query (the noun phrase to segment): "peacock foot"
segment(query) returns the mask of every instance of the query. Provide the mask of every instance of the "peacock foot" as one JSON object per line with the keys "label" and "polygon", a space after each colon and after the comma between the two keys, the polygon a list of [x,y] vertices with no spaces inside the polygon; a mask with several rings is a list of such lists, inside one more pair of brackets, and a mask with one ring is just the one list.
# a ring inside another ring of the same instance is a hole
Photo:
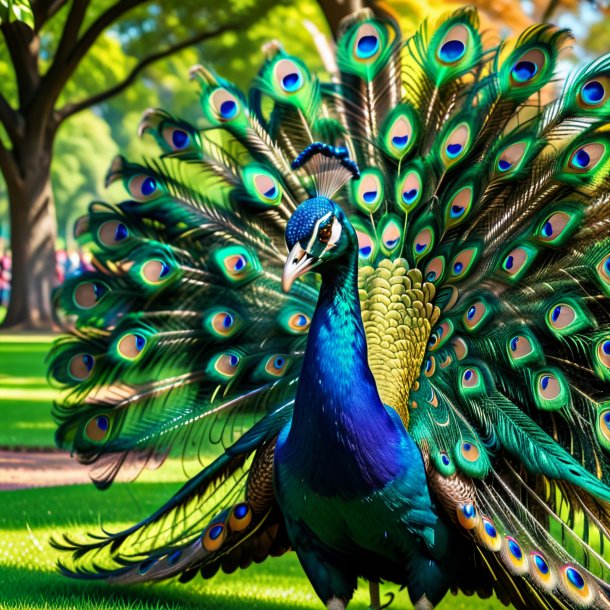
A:
{"label": "peacock foot", "polygon": [[346,605],[343,600],[339,599],[340,598],[332,597],[327,603],[327,610],[345,610],[346,606]]}

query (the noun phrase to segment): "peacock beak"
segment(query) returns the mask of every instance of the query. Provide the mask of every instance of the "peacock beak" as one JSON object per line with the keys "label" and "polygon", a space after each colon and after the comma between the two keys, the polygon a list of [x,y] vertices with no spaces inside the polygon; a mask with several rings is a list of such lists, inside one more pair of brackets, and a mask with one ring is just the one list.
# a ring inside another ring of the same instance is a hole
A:
{"label": "peacock beak", "polygon": [[297,242],[288,255],[282,274],[282,289],[288,293],[292,285],[297,278],[304,274],[314,266],[318,262],[317,258],[312,256]]}

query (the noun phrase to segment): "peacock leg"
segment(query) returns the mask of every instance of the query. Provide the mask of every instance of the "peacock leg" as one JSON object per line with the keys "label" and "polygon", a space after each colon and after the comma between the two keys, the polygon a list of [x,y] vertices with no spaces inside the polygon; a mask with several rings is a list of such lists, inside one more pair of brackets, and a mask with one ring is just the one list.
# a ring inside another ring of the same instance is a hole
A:
{"label": "peacock leg", "polygon": [[327,603],[327,610],[345,610],[346,606],[346,605],[343,600],[335,597],[330,599]]}
{"label": "peacock leg", "polygon": [[379,610],[381,606],[380,602],[379,583],[374,581],[369,581],[370,606],[368,610]]}
{"label": "peacock leg", "polygon": [[434,606],[428,599],[424,594],[416,603],[414,608],[416,609],[414,610],[433,610]]}

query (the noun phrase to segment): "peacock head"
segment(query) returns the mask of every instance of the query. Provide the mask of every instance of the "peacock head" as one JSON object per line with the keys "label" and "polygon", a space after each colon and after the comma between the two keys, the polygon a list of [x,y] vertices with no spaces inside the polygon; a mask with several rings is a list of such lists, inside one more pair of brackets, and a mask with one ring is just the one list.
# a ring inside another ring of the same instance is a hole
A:
{"label": "peacock head", "polygon": [[321,272],[344,259],[348,253],[357,251],[357,239],[355,231],[341,208],[327,197],[316,196],[299,205],[287,223],[285,237],[289,252],[282,276],[282,287],[287,293],[296,279],[314,268]]}

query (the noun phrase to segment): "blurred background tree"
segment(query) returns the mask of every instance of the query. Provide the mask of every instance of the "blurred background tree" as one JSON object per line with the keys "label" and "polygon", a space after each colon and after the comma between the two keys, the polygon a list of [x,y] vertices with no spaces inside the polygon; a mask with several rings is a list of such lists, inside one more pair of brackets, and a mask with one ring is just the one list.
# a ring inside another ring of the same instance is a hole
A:
{"label": "blurred background tree", "polygon": [[[70,229],[75,218],[84,213],[89,202],[103,197],[103,176],[117,151],[132,159],[146,155],[146,144],[134,136],[141,113],[148,107],[166,107],[175,115],[195,122],[199,114],[196,88],[188,79],[188,69],[195,63],[206,63],[243,88],[247,88],[263,58],[260,47],[271,38],[278,38],[291,53],[302,57],[315,72],[325,70],[313,40],[330,39],[343,16],[365,5],[380,13],[391,13],[408,30],[428,15],[435,16],[465,3],[460,0],[297,0],[183,0],[180,4],[167,0],[0,0],[0,168],[5,181],[0,180],[0,238],[11,236],[13,264],[11,301],[4,326],[49,329],[52,325],[50,294],[55,281],[55,246],[74,247]],[[610,26],[601,18],[600,6],[590,0],[475,0],[485,27],[496,33],[496,39],[518,32],[534,21],[560,19],[582,23],[580,14],[584,9],[597,34],[588,43],[592,51],[606,51],[610,40]]]}
{"label": "blurred background tree", "polygon": [[[131,86],[142,70],[163,58],[231,31],[242,31],[258,21],[276,2],[269,0],[226,0],[220,3],[184,0],[180,3],[139,0],[34,0],[30,1],[2,0],[0,29],[4,43],[0,49],[2,92],[0,96],[0,120],[3,130],[0,146],[0,165],[8,198],[12,267],[11,297],[4,324],[11,327],[50,328],[52,324],[51,293],[55,278],[55,254],[57,223],[51,176],[52,155],[57,134],[63,123],[84,110],[95,108]],[[82,185],[73,187],[82,192]],[[77,181],[88,179],[75,176]]]}

